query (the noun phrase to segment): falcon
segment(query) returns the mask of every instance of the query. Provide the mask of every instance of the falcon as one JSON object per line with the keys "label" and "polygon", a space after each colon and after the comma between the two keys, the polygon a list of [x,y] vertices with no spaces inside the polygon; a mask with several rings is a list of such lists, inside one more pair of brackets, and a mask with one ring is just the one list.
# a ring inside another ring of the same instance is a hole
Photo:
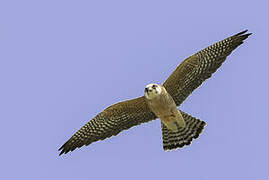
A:
{"label": "falcon", "polygon": [[192,140],[197,138],[203,130],[206,124],[205,122],[194,117],[176,108],[181,105],[186,98],[218,69],[225,60],[228,55],[248,38],[251,33],[245,33],[248,31],[246,30],[229,37],[212,45],[185,59],[174,71],[162,85],[158,84],[150,84],[145,87],[144,96],[133,99],[120,102],[110,106],[97,115],[91,120],[77,131],[70,139],[59,148],[60,155],[64,154],[86,145],[86,146],[96,141],[103,140],[112,136],[115,136],[121,132],[139,124],[148,122],[159,118],[161,122],[163,145],[163,150],[172,150],[191,144]]}

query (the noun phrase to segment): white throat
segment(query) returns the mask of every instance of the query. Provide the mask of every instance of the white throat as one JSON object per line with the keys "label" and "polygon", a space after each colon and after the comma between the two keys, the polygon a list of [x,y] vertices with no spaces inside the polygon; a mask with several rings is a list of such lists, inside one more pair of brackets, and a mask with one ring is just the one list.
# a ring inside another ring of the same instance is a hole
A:
{"label": "white throat", "polygon": [[161,86],[157,84],[148,84],[145,89],[145,94],[144,94],[147,99],[153,99],[157,97],[161,94],[162,90]]}

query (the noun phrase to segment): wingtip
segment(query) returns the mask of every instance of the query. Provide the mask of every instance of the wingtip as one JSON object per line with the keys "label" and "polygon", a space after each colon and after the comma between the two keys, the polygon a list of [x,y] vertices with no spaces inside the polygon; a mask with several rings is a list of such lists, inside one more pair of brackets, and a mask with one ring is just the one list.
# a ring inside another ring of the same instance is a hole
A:
{"label": "wingtip", "polygon": [[63,149],[63,146],[62,146],[57,150],[60,151]]}
{"label": "wingtip", "polygon": [[240,32],[235,35],[236,36],[244,34],[249,30],[247,29],[245,30]]}
{"label": "wingtip", "polygon": [[59,156],[63,155],[61,154],[66,154],[68,152],[65,147],[67,143],[67,142],[61,146],[58,150],[59,152],[60,150]]}
{"label": "wingtip", "polygon": [[63,149],[58,151],[62,151],[59,153],[59,156],[62,156],[60,155],[65,154],[69,152],[69,150]]}
{"label": "wingtip", "polygon": [[64,152],[63,146],[59,148],[58,151],[60,151],[59,156],[61,156]]}
{"label": "wingtip", "polygon": [[247,38],[248,36],[252,35],[252,33],[248,33],[246,34],[244,33],[248,32],[247,28],[246,30],[240,32],[235,35],[236,36],[243,36]]}

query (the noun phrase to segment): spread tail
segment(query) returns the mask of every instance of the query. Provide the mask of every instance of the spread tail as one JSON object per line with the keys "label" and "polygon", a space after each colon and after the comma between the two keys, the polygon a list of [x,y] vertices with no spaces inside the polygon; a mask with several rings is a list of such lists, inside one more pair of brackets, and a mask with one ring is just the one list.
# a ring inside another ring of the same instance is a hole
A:
{"label": "spread tail", "polygon": [[186,123],[186,127],[182,128],[178,126],[178,131],[176,132],[174,132],[170,130],[162,123],[162,130],[163,144],[163,148],[165,151],[183,147],[185,145],[190,145],[192,141],[192,140],[198,138],[200,133],[202,132],[206,124],[205,122],[195,118],[181,111],[180,111]]}

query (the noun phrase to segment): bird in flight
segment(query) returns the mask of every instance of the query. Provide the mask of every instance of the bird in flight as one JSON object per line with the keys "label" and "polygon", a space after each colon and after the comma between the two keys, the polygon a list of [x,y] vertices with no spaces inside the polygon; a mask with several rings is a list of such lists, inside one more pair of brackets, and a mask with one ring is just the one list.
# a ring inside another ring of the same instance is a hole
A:
{"label": "bird in flight", "polygon": [[248,38],[251,33],[245,33],[248,31],[246,30],[229,37],[212,45],[185,59],[174,71],[162,85],[158,84],[150,84],[146,86],[143,96],[133,99],[120,102],[110,106],[97,115],[82,127],[64,144],[59,149],[60,155],[64,154],[86,145],[86,146],[96,141],[105,139],[109,137],[114,136],[125,130],[143,123],[159,118],[161,121],[163,144],[163,150],[170,150],[182,147],[191,143],[193,139],[196,139],[204,129],[206,123],[182,111],[177,109],[189,95],[216,71],[222,64],[228,55]]}

